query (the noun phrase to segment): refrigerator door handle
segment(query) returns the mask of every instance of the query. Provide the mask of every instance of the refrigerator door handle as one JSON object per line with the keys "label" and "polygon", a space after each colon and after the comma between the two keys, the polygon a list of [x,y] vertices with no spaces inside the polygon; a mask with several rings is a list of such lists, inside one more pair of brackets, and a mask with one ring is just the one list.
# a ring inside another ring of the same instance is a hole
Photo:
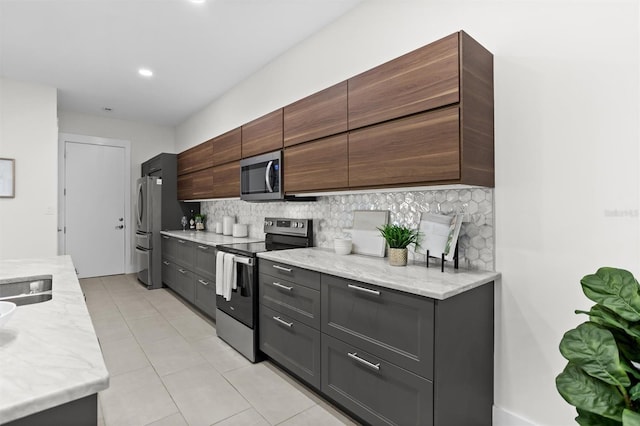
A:
{"label": "refrigerator door handle", "polygon": [[137,210],[137,214],[136,218],[137,218],[138,227],[140,228],[142,224],[142,217],[144,206],[142,205],[144,201],[143,196],[142,187],[142,183],[138,183],[138,191],[137,204],[136,206]]}

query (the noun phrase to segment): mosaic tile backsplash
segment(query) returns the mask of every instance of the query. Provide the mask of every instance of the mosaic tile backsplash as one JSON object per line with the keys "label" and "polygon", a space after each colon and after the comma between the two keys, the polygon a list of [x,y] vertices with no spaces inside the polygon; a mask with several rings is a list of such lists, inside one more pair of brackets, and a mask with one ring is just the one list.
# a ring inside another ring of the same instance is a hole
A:
{"label": "mosaic tile backsplash", "polygon": [[[201,203],[201,211],[207,215],[207,227],[210,231],[215,228],[214,223],[221,220],[224,215],[234,216],[237,223],[248,224],[249,236],[255,238],[264,238],[263,223],[265,217],[309,218],[314,220],[314,246],[333,248],[333,238],[349,236],[347,232],[352,226],[353,210],[390,210],[390,222],[417,228],[422,212],[437,213],[451,215],[458,213],[465,213],[465,220],[460,231],[459,244],[460,267],[483,270],[494,270],[494,210],[493,190],[486,188],[470,188],[423,191],[365,193],[321,196],[316,202],[281,202],[253,203],[237,200],[227,200],[205,201]],[[410,257],[417,262],[425,262],[425,256],[411,253]]]}

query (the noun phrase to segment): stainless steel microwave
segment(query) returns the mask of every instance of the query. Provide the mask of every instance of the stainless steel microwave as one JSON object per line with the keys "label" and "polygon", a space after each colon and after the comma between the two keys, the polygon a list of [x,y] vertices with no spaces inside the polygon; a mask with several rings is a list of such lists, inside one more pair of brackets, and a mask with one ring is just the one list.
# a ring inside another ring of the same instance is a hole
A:
{"label": "stainless steel microwave", "polygon": [[240,178],[241,188],[241,199],[248,201],[259,201],[280,200],[284,200],[284,191],[282,185],[282,150],[277,151],[248,158],[241,160],[240,164],[241,174]]}

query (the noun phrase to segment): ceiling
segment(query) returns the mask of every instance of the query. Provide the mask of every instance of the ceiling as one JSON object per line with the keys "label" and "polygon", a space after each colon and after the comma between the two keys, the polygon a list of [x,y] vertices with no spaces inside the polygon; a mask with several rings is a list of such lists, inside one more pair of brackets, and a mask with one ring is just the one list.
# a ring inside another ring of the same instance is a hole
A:
{"label": "ceiling", "polygon": [[[190,0],[0,0],[0,77],[53,86],[58,89],[58,109],[169,126],[177,125],[284,52],[338,18],[364,0],[210,0],[197,4]],[[151,69],[155,75],[146,78],[137,74],[140,67]]]}

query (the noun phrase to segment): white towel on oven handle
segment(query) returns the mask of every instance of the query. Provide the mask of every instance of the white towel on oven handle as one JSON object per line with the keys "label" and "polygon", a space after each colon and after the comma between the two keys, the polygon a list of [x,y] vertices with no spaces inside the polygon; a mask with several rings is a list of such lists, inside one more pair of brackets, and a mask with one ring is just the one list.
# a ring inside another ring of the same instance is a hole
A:
{"label": "white towel on oven handle", "polygon": [[237,289],[237,271],[235,259],[235,255],[228,253],[218,251],[216,258],[216,294],[223,296],[225,300],[230,301],[232,290]]}
{"label": "white towel on oven handle", "polygon": [[216,255],[216,294],[221,296],[225,294],[223,286],[224,286],[224,257],[225,253],[222,251],[218,251]]}

